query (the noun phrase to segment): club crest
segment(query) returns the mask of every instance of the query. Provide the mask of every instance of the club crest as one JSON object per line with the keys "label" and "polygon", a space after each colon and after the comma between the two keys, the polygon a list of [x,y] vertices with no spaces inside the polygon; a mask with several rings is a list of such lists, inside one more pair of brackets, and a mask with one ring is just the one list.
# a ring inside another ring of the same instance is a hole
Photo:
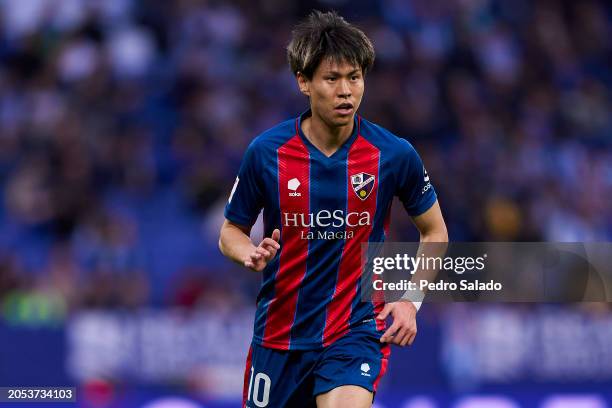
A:
{"label": "club crest", "polygon": [[375,176],[371,175],[367,173],[362,172],[351,176],[351,184],[354,191],[357,196],[362,200],[367,199],[373,189],[375,182]]}

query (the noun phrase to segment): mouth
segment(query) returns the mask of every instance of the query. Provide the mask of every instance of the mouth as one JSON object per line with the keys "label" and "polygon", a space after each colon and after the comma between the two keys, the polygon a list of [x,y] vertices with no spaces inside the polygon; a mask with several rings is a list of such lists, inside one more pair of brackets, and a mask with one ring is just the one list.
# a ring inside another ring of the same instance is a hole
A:
{"label": "mouth", "polygon": [[354,109],[353,104],[346,102],[336,106],[333,110],[341,115],[348,115],[352,114]]}

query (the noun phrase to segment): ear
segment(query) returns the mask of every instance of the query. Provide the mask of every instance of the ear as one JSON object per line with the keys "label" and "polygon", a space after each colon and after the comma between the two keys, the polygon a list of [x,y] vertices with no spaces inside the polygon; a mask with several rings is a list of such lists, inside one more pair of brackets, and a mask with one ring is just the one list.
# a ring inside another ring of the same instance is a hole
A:
{"label": "ear", "polygon": [[297,72],[297,80],[300,91],[305,95],[309,97],[310,97],[310,82],[301,72]]}

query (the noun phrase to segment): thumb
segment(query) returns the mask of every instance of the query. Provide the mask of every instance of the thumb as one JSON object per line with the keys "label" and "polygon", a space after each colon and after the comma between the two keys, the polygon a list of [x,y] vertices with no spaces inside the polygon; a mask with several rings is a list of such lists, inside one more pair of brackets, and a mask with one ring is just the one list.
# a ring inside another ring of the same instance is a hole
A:
{"label": "thumb", "polygon": [[274,229],[274,230],[271,237],[274,241],[279,242],[280,238],[280,230],[278,229]]}
{"label": "thumb", "polygon": [[379,320],[385,320],[388,316],[391,311],[391,305],[387,303],[381,312],[376,318]]}

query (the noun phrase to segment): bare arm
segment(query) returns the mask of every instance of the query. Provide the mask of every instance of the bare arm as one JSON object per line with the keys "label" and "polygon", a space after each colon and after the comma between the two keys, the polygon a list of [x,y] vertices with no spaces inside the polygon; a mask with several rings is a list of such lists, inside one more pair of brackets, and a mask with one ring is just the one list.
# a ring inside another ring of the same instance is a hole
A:
{"label": "bare arm", "polygon": [[270,238],[264,238],[259,245],[255,246],[249,237],[251,227],[239,225],[225,220],[220,230],[219,248],[222,254],[237,263],[257,272],[263,270],[266,265],[276,254],[279,248],[280,231],[276,228]]}
{"label": "bare arm", "polygon": [[240,264],[243,264],[247,259],[249,254],[255,250],[255,246],[250,239],[250,233],[251,227],[242,226],[231,222],[226,219],[223,224],[220,231],[219,248],[222,254],[231,260]]}
{"label": "bare arm", "polygon": [[431,242],[444,243],[448,242],[448,235],[447,230],[441,211],[438,201],[436,201],[429,210],[418,216],[412,218],[413,222],[419,231],[421,237],[419,242]]}
{"label": "bare arm", "polygon": [[[436,201],[432,207],[424,213],[411,219],[419,231],[421,244],[418,250],[417,256],[421,256],[434,258],[435,257],[444,256],[447,248],[448,238],[448,234],[438,201]],[[433,270],[420,269],[415,272],[411,280],[417,282],[424,280],[431,282],[435,280],[438,270]],[[430,243],[424,245],[422,243]]]}
{"label": "bare arm", "polygon": [[[390,314],[393,318],[393,322],[380,339],[381,342],[387,342],[402,346],[411,345],[415,339],[417,331],[416,318],[417,306],[409,299],[386,304],[382,312],[376,318],[384,321]],[[438,201],[436,201],[432,207],[422,214],[411,219],[419,231],[421,244],[418,250],[417,256],[433,257],[443,256],[446,250],[448,239],[448,234]],[[437,271],[420,269],[412,276],[412,281],[418,282],[422,279],[433,281],[437,275]]]}

